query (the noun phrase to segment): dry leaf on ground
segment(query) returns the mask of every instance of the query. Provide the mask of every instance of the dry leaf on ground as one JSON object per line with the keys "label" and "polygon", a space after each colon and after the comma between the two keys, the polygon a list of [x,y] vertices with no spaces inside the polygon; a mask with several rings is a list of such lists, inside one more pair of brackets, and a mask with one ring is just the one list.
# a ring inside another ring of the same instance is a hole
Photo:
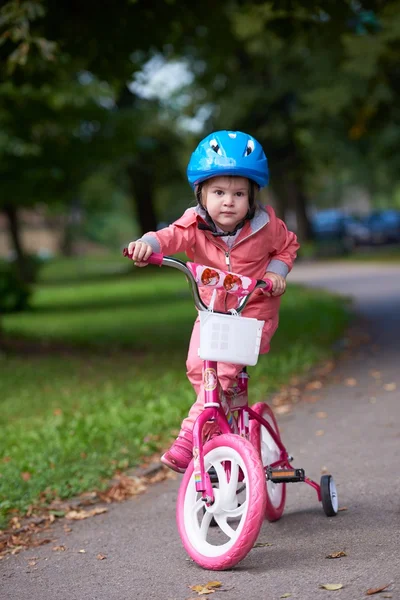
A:
{"label": "dry leaf on ground", "polygon": [[68,512],[65,516],[66,519],[73,520],[81,520],[92,517],[97,515],[102,514],[108,511],[108,509],[104,507],[97,507],[88,511],[82,510],[72,510]]}
{"label": "dry leaf on ground", "polygon": [[306,389],[308,390],[312,390],[321,389],[323,384],[321,383],[323,382],[316,380],[318,381],[312,381],[308,383],[307,382]]}
{"label": "dry leaf on ground", "polygon": [[290,593],[286,593],[280,596],[281,600],[282,599],[291,597],[293,595]]}
{"label": "dry leaf on ground", "polygon": [[366,595],[371,595],[379,593],[386,590],[389,586],[391,584],[385,584],[387,585],[377,588],[371,588],[366,591]]}
{"label": "dry leaf on ground", "polygon": [[60,546],[55,546],[51,549],[54,551],[65,551],[66,549],[67,548],[63,545],[58,545]]}
{"label": "dry leaf on ground", "polygon": [[292,407],[289,405],[281,405],[274,408],[274,412],[277,414],[286,414],[290,412]]}
{"label": "dry leaf on ground", "polygon": [[324,430],[317,430],[315,433],[316,436],[323,436],[325,432]]}
{"label": "dry leaf on ground", "polygon": [[198,593],[198,595],[205,595],[209,594],[214,593],[216,588],[220,588],[222,585],[222,583],[218,581],[211,581],[205,584],[201,584],[190,586],[189,585],[190,589]]}
{"label": "dry leaf on ground", "polygon": [[96,556],[97,560],[105,560],[107,557],[103,554],[100,553]]}
{"label": "dry leaf on ground", "polygon": [[320,411],[316,413],[316,417],[322,419],[324,419],[328,417],[328,414],[327,413],[323,411]]}
{"label": "dry leaf on ground", "polygon": [[326,558],[331,559],[339,558],[347,556],[347,553],[343,551],[339,551],[330,554],[326,556]]}
{"label": "dry leaf on ground", "polygon": [[329,591],[335,591],[343,588],[343,584],[337,583],[333,583],[335,584],[321,584],[320,587]]}
{"label": "dry leaf on ground", "polygon": [[386,391],[395,391],[397,387],[396,383],[392,382],[393,383],[388,383],[383,385],[383,389]]}
{"label": "dry leaf on ground", "polygon": [[108,503],[115,502],[120,502],[130,497],[143,493],[147,488],[147,483],[144,477],[132,477],[122,474],[117,476],[117,481],[109,488],[106,491],[97,493],[100,499],[101,500]]}
{"label": "dry leaf on ground", "polygon": [[377,370],[370,370],[369,373],[372,377],[376,379],[380,379],[381,377],[381,372]]}
{"label": "dry leaf on ground", "polygon": [[256,543],[253,547],[253,548],[264,547],[271,546],[274,544],[270,543],[267,542],[265,543],[260,542],[261,543]]}
{"label": "dry leaf on ground", "polygon": [[357,385],[357,380],[354,378],[346,378],[344,382],[346,386],[353,387]]}

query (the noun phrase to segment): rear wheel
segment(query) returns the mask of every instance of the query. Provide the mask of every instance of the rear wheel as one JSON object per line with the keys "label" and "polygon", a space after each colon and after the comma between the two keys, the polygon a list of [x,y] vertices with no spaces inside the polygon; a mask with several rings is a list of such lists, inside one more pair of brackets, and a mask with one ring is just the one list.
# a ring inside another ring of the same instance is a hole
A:
{"label": "rear wheel", "polygon": [[[250,423],[250,440],[260,455],[264,469],[271,464],[280,459],[280,452],[278,447],[266,427],[262,425],[254,419]],[[267,501],[266,504],[265,517],[271,522],[280,519],[284,510],[286,498],[286,483],[275,483],[267,480],[264,473],[264,478],[266,482]],[[265,403],[257,403],[252,408],[254,411],[265,419],[280,439],[279,429],[274,415],[271,408]]]}
{"label": "rear wheel", "polygon": [[211,506],[205,506],[200,493],[196,491],[192,460],[183,478],[179,491],[177,505],[177,526],[183,544],[190,557],[203,568],[213,570],[222,570],[231,568],[243,559],[253,547],[263,522],[266,501],[265,478],[259,456],[249,441],[232,434],[219,435],[204,445],[204,463],[207,473],[214,468],[213,483],[215,501]]}

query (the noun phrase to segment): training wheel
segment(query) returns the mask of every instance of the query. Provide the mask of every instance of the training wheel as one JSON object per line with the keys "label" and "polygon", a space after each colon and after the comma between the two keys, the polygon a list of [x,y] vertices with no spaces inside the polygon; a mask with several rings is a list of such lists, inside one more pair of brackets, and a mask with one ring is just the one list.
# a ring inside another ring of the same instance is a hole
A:
{"label": "training wheel", "polygon": [[321,493],[321,497],[323,509],[325,513],[328,517],[335,516],[338,511],[338,499],[336,487],[333,477],[330,475],[322,475],[320,483]]}

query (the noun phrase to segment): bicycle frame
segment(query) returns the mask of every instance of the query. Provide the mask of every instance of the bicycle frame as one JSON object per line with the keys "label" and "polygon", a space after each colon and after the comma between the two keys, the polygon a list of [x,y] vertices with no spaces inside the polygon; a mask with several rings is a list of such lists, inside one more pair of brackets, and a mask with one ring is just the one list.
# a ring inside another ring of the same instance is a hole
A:
{"label": "bicycle frame", "polygon": [[193,430],[193,446],[194,468],[193,475],[195,479],[196,491],[202,494],[203,499],[206,504],[212,504],[214,500],[214,494],[210,478],[204,467],[203,438],[202,434],[203,428],[208,421],[214,421],[222,433],[235,433],[249,440],[249,423],[251,419],[255,419],[266,428],[280,452],[280,458],[269,466],[273,468],[290,468],[289,456],[284,446],[269,422],[252,410],[248,405],[248,378],[244,382],[238,381],[238,393],[243,396],[240,406],[231,410],[218,379],[216,361],[205,360],[203,370],[203,385],[205,398],[204,409],[195,422]]}
{"label": "bicycle frame", "polygon": [[[248,405],[248,382],[238,381],[238,391],[243,397],[239,406],[232,409],[229,405],[218,379],[216,361],[203,360],[203,386],[205,398],[204,409],[195,421],[193,431],[193,451],[195,487],[197,492],[201,493],[203,501],[208,505],[214,503],[214,493],[209,474],[205,471],[204,464],[203,439],[202,432],[207,421],[215,421],[221,433],[233,433],[249,439],[249,426],[250,420],[254,419],[267,430],[280,452],[280,459],[267,466],[273,468],[291,469],[290,460],[292,460],[277,434],[268,421],[251,409]],[[161,254],[153,253],[148,260],[150,264],[173,267],[184,273],[189,283],[196,308],[200,311],[209,310],[200,297],[197,283],[191,271],[183,261]],[[308,477],[304,477],[304,482],[316,490],[319,502],[321,500],[321,487]],[[251,293],[241,298],[236,309],[238,314],[244,309],[251,295]],[[257,280],[256,284],[252,291],[258,288],[272,288],[265,280]],[[126,247],[123,251],[124,256],[132,257]],[[233,413],[237,413],[236,417]]]}

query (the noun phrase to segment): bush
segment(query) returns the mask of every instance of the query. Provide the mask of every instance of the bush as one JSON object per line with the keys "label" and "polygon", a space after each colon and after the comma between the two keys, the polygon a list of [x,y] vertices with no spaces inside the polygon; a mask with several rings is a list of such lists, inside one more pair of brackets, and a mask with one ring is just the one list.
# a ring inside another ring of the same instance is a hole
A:
{"label": "bush", "polygon": [[29,301],[32,291],[30,285],[24,282],[18,272],[16,263],[12,263],[0,262],[0,313],[9,313],[21,311],[29,307]]}

